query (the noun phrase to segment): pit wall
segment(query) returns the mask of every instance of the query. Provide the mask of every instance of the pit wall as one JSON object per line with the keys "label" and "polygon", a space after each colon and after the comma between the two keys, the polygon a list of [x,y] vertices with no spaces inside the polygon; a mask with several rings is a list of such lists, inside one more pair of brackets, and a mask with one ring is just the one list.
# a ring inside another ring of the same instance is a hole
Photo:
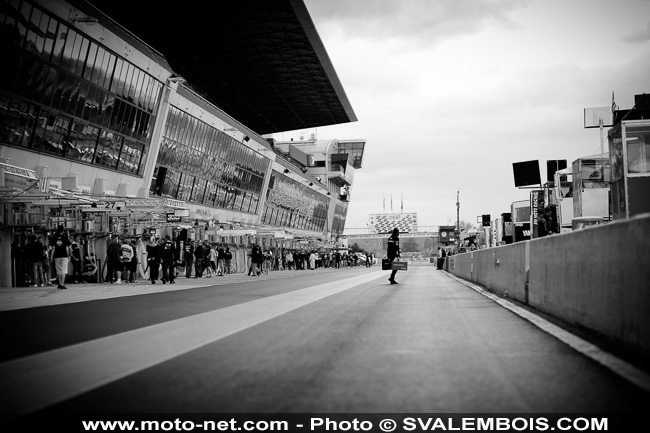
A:
{"label": "pit wall", "polygon": [[593,331],[629,352],[650,360],[650,214],[645,214],[626,220],[621,220],[566,233],[447,257],[445,269],[454,275],[482,286],[489,290],[509,297],[572,325]]}

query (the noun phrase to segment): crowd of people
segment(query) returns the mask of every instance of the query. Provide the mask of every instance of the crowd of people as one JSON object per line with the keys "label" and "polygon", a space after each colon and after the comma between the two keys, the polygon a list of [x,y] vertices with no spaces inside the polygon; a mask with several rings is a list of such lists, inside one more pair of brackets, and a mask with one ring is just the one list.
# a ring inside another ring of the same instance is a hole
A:
{"label": "crowd of people", "polygon": [[89,281],[93,278],[97,271],[94,254],[83,256],[83,242],[77,234],[71,240],[64,230],[63,226],[59,226],[54,234],[44,239],[42,235],[32,234],[26,237],[26,243],[22,245],[19,238],[15,238],[11,246],[11,255],[15,266],[16,286],[20,287],[25,286],[36,287],[53,286],[55,282],[58,289],[67,289],[66,284],[71,282],[78,283]]}
{"label": "crowd of people", "polygon": [[[168,235],[161,238],[151,237],[138,247],[139,239],[123,236],[112,236],[108,239],[104,266],[97,262],[94,252],[84,253],[84,242],[79,235],[69,236],[61,225],[52,236],[47,237],[34,234],[28,236],[23,246],[17,238],[12,245],[12,260],[22,268],[16,270],[16,286],[42,287],[56,285],[58,289],[67,289],[66,283],[98,282],[102,280],[113,284],[134,283],[144,275],[153,285],[157,282],[174,284],[179,275],[186,278],[207,278],[226,275],[237,271],[234,255],[239,248],[203,241],[187,240],[179,251],[177,243]],[[262,272],[288,270],[313,270],[323,268],[337,269],[364,265],[368,267],[373,264],[372,254],[364,252],[365,261],[356,254],[333,250],[270,248],[264,249],[257,243],[246,250],[246,269],[239,269],[251,276],[259,276]]]}

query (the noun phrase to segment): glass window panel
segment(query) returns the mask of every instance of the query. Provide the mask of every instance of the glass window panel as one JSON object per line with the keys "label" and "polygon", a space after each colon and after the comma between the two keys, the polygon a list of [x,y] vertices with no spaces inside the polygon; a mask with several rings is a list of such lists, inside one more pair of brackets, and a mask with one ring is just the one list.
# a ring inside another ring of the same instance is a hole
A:
{"label": "glass window panel", "polygon": [[134,83],[134,100],[133,102],[137,107],[142,108],[143,106],[143,100],[146,89],[143,89],[145,73],[139,69],[137,69],[138,73],[137,74],[137,79]]}
{"label": "glass window panel", "polygon": [[133,106],[131,104],[127,104],[127,107],[125,112],[124,123],[124,133],[130,136],[133,134],[133,130],[135,122],[136,111],[137,109]]}
{"label": "glass window panel", "polygon": [[149,109],[149,96],[151,89],[151,83],[152,79],[148,73],[141,74],[142,79],[141,88],[141,95],[140,93],[138,104],[142,109],[147,110]]}
{"label": "glass window panel", "polygon": [[20,36],[18,40],[18,44],[21,48],[25,46],[25,38],[27,33],[27,29],[25,23],[29,22],[30,17],[31,15],[32,7],[29,3],[23,2],[20,9],[20,13],[21,17],[16,24],[16,28]]}
{"label": "glass window panel", "polygon": [[206,183],[206,187],[205,194],[203,202],[206,205],[212,206],[214,203],[216,196],[216,191],[217,185],[215,182],[208,180]]}
{"label": "glass window panel", "polygon": [[76,74],[79,76],[82,76],[86,64],[89,46],[90,46],[90,41],[86,38],[78,34],[79,51],[77,55],[77,63],[75,67]]}
{"label": "glass window panel", "polygon": [[188,201],[190,197],[195,178],[194,176],[183,173],[180,182],[177,197],[179,200]]}
{"label": "glass window panel", "polygon": [[99,136],[99,128],[86,124],[83,129],[82,142],[80,145],[82,149],[82,153],[81,160],[87,162],[92,162],[94,157],[95,150]]}
{"label": "glass window panel", "polygon": [[244,193],[242,208],[241,210],[244,212],[249,212],[249,210],[251,202],[251,194],[249,193]]}
{"label": "glass window panel", "polygon": [[74,70],[74,66],[72,63],[74,46],[77,34],[73,29],[69,28],[65,37],[65,44],[62,55],[61,60],[61,66],[67,70],[72,71]]}
{"label": "glass window panel", "polygon": [[83,82],[79,82],[78,85],[75,100],[72,101],[73,104],[75,104],[74,115],[78,117],[82,117],[86,103],[86,100],[88,96],[89,84]]}
{"label": "glass window panel", "polygon": [[153,88],[150,93],[149,106],[150,113],[155,111],[161,96],[161,94],[163,87],[162,83],[152,78]]}
{"label": "glass window panel", "polygon": [[93,76],[95,72],[95,67],[96,59],[98,51],[98,46],[94,43],[91,42],[88,47],[86,65],[83,72],[83,78],[90,81]]}
{"label": "glass window panel", "polygon": [[41,19],[43,15],[41,11],[37,8],[33,8],[30,20],[26,37],[26,48],[40,56],[42,52],[44,41],[44,33],[41,31],[40,26]]}
{"label": "glass window panel", "polygon": [[215,206],[223,208],[225,203],[226,197],[226,186],[218,183],[217,186],[216,191]]}
{"label": "glass window panel", "polygon": [[627,147],[628,169],[628,174],[645,173],[650,173],[650,126],[644,125],[640,126],[627,126],[625,132]]}
{"label": "glass window panel", "polygon": [[137,105],[136,94],[139,90],[138,85],[140,81],[140,76],[141,72],[139,68],[132,66],[132,75],[130,78],[130,82],[128,98],[129,101]]}
{"label": "glass window panel", "polygon": [[234,192],[235,194],[234,209],[237,210],[241,210],[242,208],[243,203],[244,199],[244,194],[241,190],[237,189],[236,188]]}
{"label": "glass window panel", "polygon": [[120,92],[118,92],[118,96],[121,96],[128,101],[131,84],[132,79],[134,71],[133,65],[132,65],[127,61],[125,61],[120,75],[120,79],[122,82],[122,87]]}
{"label": "glass window panel", "polygon": [[102,71],[99,79],[99,83],[102,87],[106,89],[111,89],[112,85],[116,67],[117,57],[111,53],[106,52],[102,64]]}
{"label": "glass window panel", "polygon": [[48,132],[48,128],[49,110],[40,109],[36,115],[36,123],[34,131],[34,134],[31,145],[32,148],[38,151],[45,150],[48,145],[46,141],[46,137]]}
{"label": "glass window panel", "polygon": [[190,199],[191,202],[195,202],[202,203],[203,201],[206,185],[206,180],[197,178],[194,185]]}
{"label": "glass window panel", "polygon": [[103,92],[97,88],[93,86],[89,86],[83,116],[84,119],[94,123],[98,123],[98,120],[101,106],[101,102],[103,98]]}
{"label": "glass window panel", "polygon": [[72,87],[74,84],[74,78],[68,74],[60,73],[57,82],[57,86],[54,93],[54,98],[52,101],[52,108],[58,109],[65,112],[68,108],[68,104],[70,104],[70,96],[72,93]]}
{"label": "glass window panel", "polygon": [[93,42],[93,48],[91,47],[88,64],[90,65],[93,57],[92,53],[95,51],[94,59],[94,63],[91,71],[90,72],[90,81],[94,84],[98,85],[102,85],[104,78],[105,70],[104,72],[102,68],[105,61],[104,57],[108,55],[106,51],[102,47],[96,46]]}
{"label": "glass window panel", "polygon": [[42,82],[38,84],[37,91],[35,95],[35,100],[40,102],[45,105],[50,106],[52,102],[52,98],[56,84],[57,78],[57,69],[53,67],[46,67],[42,70],[43,74],[43,78]]}
{"label": "glass window panel", "polygon": [[4,119],[1,139],[3,143],[7,143],[24,147],[28,147],[34,134],[34,128],[36,124],[36,118],[37,108],[33,105],[20,100],[13,100],[10,104],[8,110]]}
{"label": "glass window panel", "polygon": [[130,173],[137,173],[141,158],[142,154],[142,144],[141,144],[129,139],[125,139],[123,144],[122,151],[118,165],[118,170],[123,171]]}
{"label": "glass window panel", "polygon": [[50,113],[48,117],[46,129],[44,148],[43,150],[54,154],[63,156],[67,145],[71,123],[72,123],[70,118],[66,116]]}
{"label": "glass window panel", "polygon": [[103,130],[101,133],[99,138],[95,155],[95,164],[106,166],[112,168],[116,168],[119,158],[119,154],[121,149],[122,137],[115,134],[109,131]]}
{"label": "glass window panel", "polygon": [[34,92],[36,88],[38,79],[41,71],[44,66],[40,59],[37,59],[31,56],[25,56],[22,61],[19,70],[15,86],[17,94],[21,95],[29,99],[33,99]]}
{"label": "glass window panel", "polygon": [[178,190],[178,186],[180,182],[180,177],[181,173],[179,171],[168,169],[163,186],[161,192],[161,196],[175,198]]}
{"label": "glass window panel", "polygon": [[54,44],[52,56],[52,62],[56,64],[61,64],[62,59],[69,29],[65,24],[58,24],[57,35],[54,41]]}
{"label": "glass window panel", "polygon": [[141,149],[140,161],[139,159],[137,174],[139,175],[143,175],[144,170],[146,166],[149,146],[145,144],[143,144]]}
{"label": "glass window panel", "polygon": [[45,32],[43,52],[43,57],[48,60],[52,54],[54,45],[57,35],[57,30],[58,22],[50,17],[48,17],[44,20],[45,26]]}
{"label": "glass window panel", "polygon": [[124,66],[124,61],[120,58],[116,58],[112,79],[110,87],[110,91],[114,93],[119,93],[120,86],[124,86],[123,85],[120,80],[121,71]]}

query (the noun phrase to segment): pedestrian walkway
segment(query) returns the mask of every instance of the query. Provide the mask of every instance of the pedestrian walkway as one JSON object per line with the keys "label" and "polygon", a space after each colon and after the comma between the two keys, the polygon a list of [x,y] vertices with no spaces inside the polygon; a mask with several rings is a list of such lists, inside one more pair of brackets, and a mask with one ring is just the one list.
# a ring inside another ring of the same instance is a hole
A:
{"label": "pedestrian walkway", "polygon": [[[233,284],[273,278],[284,278],[303,275],[312,275],[339,271],[333,268],[319,268],[307,274],[301,271],[290,270],[286,271],[275,271],[255,277],[248,276],[244,273],[230,274],[205,278],[195,278],[177,277],[174,284],[163,284],[159,279],[154,285],[148,280],[142,279],[135,283],[112,284],[107,282],[99,283],[66,283],[67,290],[58,290],[56,285],[43,287],[22,287],[16,288],[0,287],[0,311],[4,311],[88,301],[114,298],[118,297],[142,295],[152,293],[183,290],[214,285]],[[366,267],[352,268],[362,270]]]}

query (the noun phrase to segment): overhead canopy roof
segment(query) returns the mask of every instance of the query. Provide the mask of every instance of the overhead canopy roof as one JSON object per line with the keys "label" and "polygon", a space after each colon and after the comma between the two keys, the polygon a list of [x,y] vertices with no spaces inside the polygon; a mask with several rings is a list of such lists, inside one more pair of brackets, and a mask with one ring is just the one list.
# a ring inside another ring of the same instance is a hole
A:
{"label": "overhead canopy roof", "polygon": [[183,3],[134,2],[134,0],[88,0],[92,5],[163,55],[176,73],[186,79],[189,86],[230,115],[259,134],[264,134],[351,122],[357,119],[308,12],[302,0],[230,0],[206,3],[191,2]]}

